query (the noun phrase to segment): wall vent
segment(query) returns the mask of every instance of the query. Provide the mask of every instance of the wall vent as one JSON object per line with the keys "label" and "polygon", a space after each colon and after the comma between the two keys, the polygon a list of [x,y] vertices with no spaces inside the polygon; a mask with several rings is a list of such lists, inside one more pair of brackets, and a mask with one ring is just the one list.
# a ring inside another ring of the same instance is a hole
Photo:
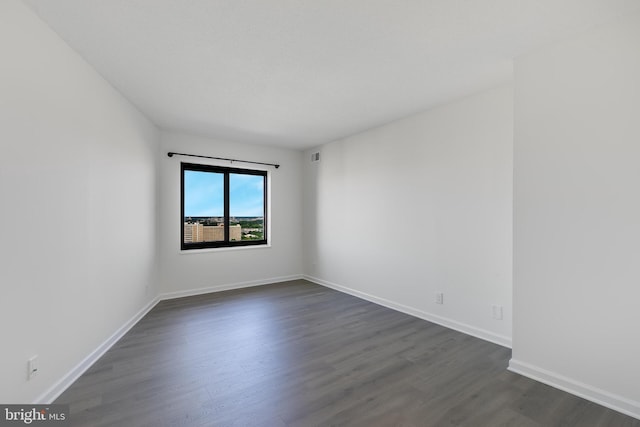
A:
{"label": "wall vent", "polygon": [[320,161],[320,154],[319,152],[315,152],[311,154],[311,162],[316,162]]}

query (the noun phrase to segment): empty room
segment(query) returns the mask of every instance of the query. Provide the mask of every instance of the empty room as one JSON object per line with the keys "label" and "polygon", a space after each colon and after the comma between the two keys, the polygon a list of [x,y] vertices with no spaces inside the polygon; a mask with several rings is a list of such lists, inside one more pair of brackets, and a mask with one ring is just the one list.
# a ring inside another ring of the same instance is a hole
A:
{"label": "empty room", "polygon": [[64,0],[0,0],[0,425],[97,426],[640,426],[640,0],[404,0],[400,1]]}

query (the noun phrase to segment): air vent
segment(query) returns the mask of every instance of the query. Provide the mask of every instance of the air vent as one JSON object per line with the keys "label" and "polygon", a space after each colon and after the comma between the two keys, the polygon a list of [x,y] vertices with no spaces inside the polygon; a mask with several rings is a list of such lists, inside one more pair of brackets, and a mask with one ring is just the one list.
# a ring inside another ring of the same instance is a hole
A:
{"label": "air vent", "polygon": [[320,153],[318,152],[316,152],[311,154],[311,162],[316,162],[320,161]]}

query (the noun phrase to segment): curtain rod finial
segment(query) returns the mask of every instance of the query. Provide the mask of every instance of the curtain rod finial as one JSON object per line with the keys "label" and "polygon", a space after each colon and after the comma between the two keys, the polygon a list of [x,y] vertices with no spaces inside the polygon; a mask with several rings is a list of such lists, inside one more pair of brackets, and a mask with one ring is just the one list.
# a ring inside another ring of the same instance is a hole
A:
{"label": "curtain rod finial", "polygon": [[168,157],[173,157],[174,153],[173,152],[169,152],[167,153]]}

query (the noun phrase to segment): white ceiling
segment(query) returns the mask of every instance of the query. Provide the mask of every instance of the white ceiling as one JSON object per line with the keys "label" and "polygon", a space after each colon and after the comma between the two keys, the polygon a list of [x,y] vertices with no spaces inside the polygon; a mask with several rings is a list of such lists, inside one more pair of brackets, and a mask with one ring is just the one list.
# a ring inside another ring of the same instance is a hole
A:
{"label": "white ceiling", "polygon": [[491,86],[512,76],[512,59],[536,47],[604,23],[626,14],[640,12],[640,0],[24,0],[30,7],[122,93],[161,128],[186,131],[218,138],[294,148],[307,148],[371,128]]}

